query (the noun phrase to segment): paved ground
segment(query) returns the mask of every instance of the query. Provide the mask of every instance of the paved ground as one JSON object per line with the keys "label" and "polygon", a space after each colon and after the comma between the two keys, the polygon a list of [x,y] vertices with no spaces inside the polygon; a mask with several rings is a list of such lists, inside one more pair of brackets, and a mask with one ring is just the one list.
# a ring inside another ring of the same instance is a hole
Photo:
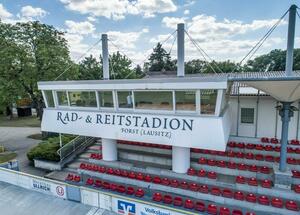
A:
{"label": "paved ground", "polygon": [[26,137],[29,135],[34,134],[35,134],[40,132],[40,128],[18,127],[0,127],[0,145],[2,145],[7,149],[13,151],[17,153],[17,158],[15,159],[19,160],[20,171],[40,176],[43,176],[47,173],[43,170],[35,168],[29,165],[29,162],[26,155],[28,150],[37,144],[41,140],[34,140]]}
{"label": "paved ground", "polygon": [[92,215],[94,214],[95,209],[90,206],[88,206],[78,203],[61,199],[48,195],[32,191],[2,182],[0,182],[0,206],[1,210],[0,214],[11,215],[83,215],[87,214]]}

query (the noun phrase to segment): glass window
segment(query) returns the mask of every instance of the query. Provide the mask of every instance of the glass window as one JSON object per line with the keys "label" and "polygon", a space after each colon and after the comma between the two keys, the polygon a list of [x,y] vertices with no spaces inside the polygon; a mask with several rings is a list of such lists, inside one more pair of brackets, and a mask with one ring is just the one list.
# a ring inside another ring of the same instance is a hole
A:
{"label": "glass window", "polygon": [[134,91],[135,107],[137,109],[145,109],[152,110],[150,109],[157,110],[173,110],[173,102],[172,91],[136,91],[135,93]]}
{"label": "glass window", "polygon": [[241,108],[241,123],[253,124],[254,122],[254,108]]}
{"label": "glass window", "polygon": [[46,90],[45,92],[44,90],[45,99],[47,102],[48,107],[55,107],[53,96],[52,91],[50,90]]}
{"label": "glass window", "polygon": [[113,96],[113,92],[111,91],[100,91],[99,93],[98,91],[99,103],[100,107],[114,107]]}
{"label": "glass window", "polygon": [[69,93],[70,104],[71,106],[84,107],[97,107],[96,96],[95,92],[93,91],[72,91],[70,92]]}
{"label": "glass window", "polygon": [[68,106],[68,100],[66,91],[57,91],[56,94],[57,92],[58,105],[61,106]]}
{"label": "glass window", "polygon": [[195,111],[196,109],[196,92],[194,91],[177,91],[175,92],[176,104],[176,110],[185,111]]}
{"label": "glass window", "polygon": [[201,99],[200,97],[201,105],[201,114],[207,114],[214,115],[215,113],[216,102],[217,96],[217,90],[211,89],[203,89],[205,90],[200,90],[201,94]]}
{"label": "glass window", "polygon": [[117,91],[118,101],[119,108],[133,108],[132,96],[132,92],[130,91],[119,91],[118,93]]}

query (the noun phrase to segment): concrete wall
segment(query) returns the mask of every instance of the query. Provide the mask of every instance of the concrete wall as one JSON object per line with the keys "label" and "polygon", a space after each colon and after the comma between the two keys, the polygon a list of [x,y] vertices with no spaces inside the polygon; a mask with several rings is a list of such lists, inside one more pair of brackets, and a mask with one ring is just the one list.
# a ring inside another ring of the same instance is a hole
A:
{"label": "concrete wall", "polygon": [[[274,137],[281,138],[281,119],[275,107],[277,106],[277,101],[269,96],[260,96],[258,99],[257,96],[240,96],[239,99],[236,95],[230,98],[230,107],[232,114],[232,123],[231,130],[230,134],[234,136],[253,137]],[[255,115],[254,124],[245,124],[241,123],[240,118],[241,112],[241,108],[246,107],[255,108]],[[299,116],[299,111],[294,111],[294,117],[291,118],[289,129],[289,139],[293,139],[298,138],[300,132],[297,128],[297,123]],[[298,108],[300,103],[296,102],[292,105]]]}

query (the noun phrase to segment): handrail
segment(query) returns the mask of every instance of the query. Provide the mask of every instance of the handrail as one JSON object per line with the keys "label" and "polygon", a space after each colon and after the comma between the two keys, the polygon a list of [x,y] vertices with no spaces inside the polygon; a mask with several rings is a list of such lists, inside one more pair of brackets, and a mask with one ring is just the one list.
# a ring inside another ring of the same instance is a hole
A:
{"label": "handrail", "polygon": [[64,145],[64,146],[57,150],[57,153],[60,157],[60,161],[62,161],[70,155],[74,153],[76,151],[84,146],[85,146],[93,142],[95,138],[91,137],[82,136],[78,136],[76,137],[68,143]]}

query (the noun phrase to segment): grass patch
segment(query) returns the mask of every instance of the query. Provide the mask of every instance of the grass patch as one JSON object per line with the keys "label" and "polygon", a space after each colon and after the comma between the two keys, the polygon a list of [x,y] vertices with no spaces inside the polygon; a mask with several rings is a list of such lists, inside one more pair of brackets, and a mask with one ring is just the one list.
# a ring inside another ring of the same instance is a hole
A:
{"label": "grass patch", "polygon": [[16,117],[16,115],[13,119],[9,119],[5,116],[1,115],[0,118],[0,127],[40,127],[41,122],[36,116],[20,117]]}
{"label": "grass patch", "polygon": [[43,138],[42,134],[40,133],[36,133],[38,134],[33,134],[26,137],[29,138],[37,140],[42,140]]}
{"label": "grass patch", "polygon": [[16,158],[17,154],[13,152],[7,152],[3,153],[0,153],[0,163],[3,163],[11,160]]}

